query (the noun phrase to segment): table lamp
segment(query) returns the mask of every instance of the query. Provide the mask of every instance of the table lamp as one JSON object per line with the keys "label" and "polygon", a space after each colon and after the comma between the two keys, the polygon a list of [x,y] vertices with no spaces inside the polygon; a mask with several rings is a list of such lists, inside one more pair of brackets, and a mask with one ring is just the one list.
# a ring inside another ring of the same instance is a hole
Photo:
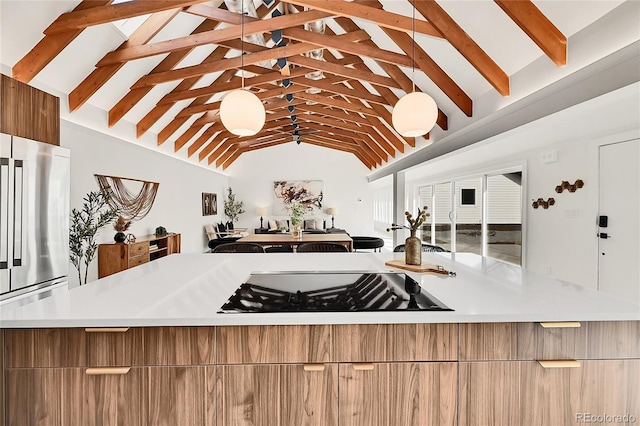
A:
{"label": "table lamp", "polygon": [[326,213],[332,216],[332,221],[331,228],[334,228],[334,217],[337,213],[337,209],[335,208],[328,208]]}
{"label": "table lamp", "polygon": [[258,207],[257,210],[257,214],[260,215],[260,229],[264,229],[263,226],[263,217],[267,212],[266,208],[262,207]]}

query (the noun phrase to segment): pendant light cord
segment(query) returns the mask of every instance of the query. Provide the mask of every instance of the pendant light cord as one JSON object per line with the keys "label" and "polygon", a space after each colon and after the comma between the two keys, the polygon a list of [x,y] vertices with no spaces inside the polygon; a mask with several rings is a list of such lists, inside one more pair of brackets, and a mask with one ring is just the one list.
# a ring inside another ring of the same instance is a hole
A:
{"label": "pendant light cord", "polygon": [[413,6],[412,13],[412,58],[412,92],[415,92],[415,0],[413,0],[412,3],[412,8]]}
{"label": "pendant light cord", "polygon": [[244,7],[244,0],[242,0],[241,5],[241,16],[242,14],[241,23],[241,85],[243,91],[244,89],[244,18],[245,14]]}

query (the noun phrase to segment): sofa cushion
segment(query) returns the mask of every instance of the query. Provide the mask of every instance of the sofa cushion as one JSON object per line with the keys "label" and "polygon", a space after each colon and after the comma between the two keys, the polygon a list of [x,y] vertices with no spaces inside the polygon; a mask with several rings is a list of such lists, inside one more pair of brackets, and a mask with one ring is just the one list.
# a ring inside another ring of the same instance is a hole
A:
{"label": "sofa cushion", "polygon": [[289,229],[289,221],[287,220],[276,220],[277,228],[279,230],[283,228],[285,228],[287,232]]}
{"label": "sofa cushion", "polygon": [[304,222],[304,230],[313,230],[317,229],[316,224],[316,220],[314,219],[305,219]]}
{"label": "sofa cushion", "polygon": [[269,231],[277,231],[278,229],[277,223],[276,220],[269,220],[268,223]]}

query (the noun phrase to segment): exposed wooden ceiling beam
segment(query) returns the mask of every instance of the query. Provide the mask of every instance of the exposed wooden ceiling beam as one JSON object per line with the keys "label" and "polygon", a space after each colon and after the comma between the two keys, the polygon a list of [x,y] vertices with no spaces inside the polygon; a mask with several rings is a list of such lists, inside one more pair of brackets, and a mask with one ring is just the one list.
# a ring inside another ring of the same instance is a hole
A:
{"label": "exposed wooden ceiling beam", "polygon": [[[382,27],[394,29],[401,31],[411,32],[414,27],[414,22],[412,18],[368,6],[364,4],[357,4],[344,1],[326,0],[283,0],[284,2],[301,6],[305,6],[316,10],[320,10],[339,16],[359,18],[377,24]],[[430,23],[416,18],[415,23],[415,32],[438,38],[443,37],[438,29],[433,27]]]}
{"label": "exposed wooden ceiling beam", "polygon": [[305,67],[310,68],[337,75],[346,77],[350,79],[366,81],[371,83],[393,88],[400,88],[400,86],[393,80],[391,78],[378,75],[371,72],[362,71],[354,68],[344,67],[340,65],[322,61],[297,55],[297,56],[288,58],[289,62]]}
{"label": "exposed wooden ceiling beam", "polygon": [[[27,84],[68,45],[84,30],[82,29],[72,29],[52,35],[46,35],[23,57],[12,67],[12,77]],[[114,0],[105,0],[101,1],[95,0],[83,0],[73,11],[79,11],[91,8],[108,5]]]}
{"label": "exposed wooden ceiling beam", "polygon": [[[211,73],[234,68],[237,69],[241,67],[243,62],[247,65],[258,63],[276,58],[290,58],[290,63],[293,57],[302,57],[298,55],[314,50],[317,50],[317,46],[307,43],[298,43],[289,45],[283,47],[273,48],[268,51],[244,55],[244,60],[240,57],[230,58],[224,59],[212,64],[203,64],[185,67],[179,69],[148,75],[138,80],[131,88],[151,86],[167,82]],[[346,40],[356,41],[365,39],[369,36],[363,31],[353,33],[349,33],[339,36]]]}
{"label": "exposed wooden ceiling beam", "polygon": [[412,39],[408,34],[388,29],[384,29],[385,33],[406,53],[409,58],[414,58],[416,66],[421,70],[469,117],[471,117],[473,110],[471,98],[467,95],[443,69],[416,43]]}
{"label": "exposed wooden ceiling beam", "polygon": [[[148,86],[135,89],[130,89],[128,93],[122,98],[110,109],[108,114],[109,118],[109,127],[113,126],[147,94],[152,90],[153,86]],[[181,51],[173,52],[165,57],[149,74],[167,71],[172,69],[193,50],[191,49],[186,49]],[[218,25],[218,22],[210,21],[203,21],[191,34],[195,34],[213,29]]]}
{"label": "exposed wooden ceiling beam", "polygon": [[[318,103],[322,105],[326,105],[342,109],[346,111],[350,111],[356,113],[360,113],[366,115],[377,116],[377,113],[373,109],[360,105],[332,98],[322,94],[311,94],[302,92],[296,95],[301,98],[309,101]],[[299,88],[301,85],[298,85]]]}
{"label": "exposed wooden ceiling beam", "polygon": [[[143,134],[165,114],[171,107],[171,105],[157,105],[137,123],[136,127],[138,138]],[[229,49],[218,47],[202,62],[214,62],[224,57],[224,56]],[[183,80],[174,90],[182,90],[191,87],[197,83],[200,78],[199,76]],[[233,76],[234,72],[229,71],[223,73],[216,78],[215,82],[222,82],[227,81]],[[169,135],[163,129],[158,136],[158,144],[161,145]],[[209,98],[197,98],[189,105],[192,106],[202,104],[206,102]],[[181,124],[175,127],[176,130]],[[179,118],[174,118],[174,120],[179,120]]]}
{"label": "exposed wooden ceiling beam", "polygon": [[565,35],[529,0],[495,0],[495,2],[540,48],[557,66],[564,66],[567,62],[567,40]]}
{"label": "exposed wooden ceiling beam", "polygon": [[293,80],[294,84],[300,84],[310,88],[316,88],[325,91],[354,98],[362,99],[367,101],[384,105],[388,105],[388,102],[381,96],[373,94],[366,90],[357,90],[347,87],[341,84],[345,78],[337,78],[329,76],[325,76],[325,78],[320,80],[313,80],[306,78],[294,78]]}
{"label": "exposed wooden ceiling beam", "polygon": [[370,125],[368,120],[355,113],[346,113],[340,109],[326,108],[320,105],[310,105],[306,104],[296,109],[296,112],[298,109],[322,115],[325,115],[363,125]]}
{"label": "exposed wooden ceiling beam", "polygon": [[384,62],[406,66],[410,67],[412,64],[411,60],[407,56],[386,50],[381,49],[375,46],[343,41],[336,37],[305,30],[301,28],[288,28],[283,31],[283,36],[297,41],[311,43],[323,48],[332,48],[339,51],[370,58]]}
{"label": "exposed wooden ceiling beam", "polygon": [[[405,90],[405,92],[410,93],[413,85],[411,80],[399,67],[381,62],[377,64],[394,80],[398,83],[401,89]],[[393,92],[386,87],[374,84],[373,87],[382,97],[386,99],[389,105],[394,106],[399,99]],[[336,23],[342,27],[346,31],[353,31],[360,28],[351,19],[339,17],[335,19]],[[438,119],[437,123],[443,130],[447,130],[448,126],[446,115],[439,109]],[[410,146],[415,146],[415,142],[414,138],[403,138]],[[362,70],[370,70],[363,64],[354,66]],[[382,114],[388,114],[387,110],[383,111],[372,104],[373,108],[377,110]],[[391,121],[383,118],[391,127]],[[371,43],[371,41],[364,41],[364,43]],[[416,87],[416,92],[420,89]]]}
{"label": "exposed wooden ceiling beam", "polygon": [[501,95],[506,96],[510,95],[510,86],[509,77],[475,42],[435,1],[416,1],[414,4],[416,8],[471,64]]}
{"label": "exposed wooden ceiling beam", "polygon": [[[191,47],[218,43],[223,41],[241,38],[243,31],[242,26],[235,25],[230,27],[210,31],[196,35],[191,35],[141,46],[136,46],[108,53],[96,66],[104,66],[120,62],[125,62],[166,53]],[[246,36],[279,28],[286,28],[322,19],[330,15],[317,11],[308,11],[297,14],[281,16],[263,20],[257,19],[244,24],[244,35]]]}
{"label": "exposed wooden ceiling beam", "polygon": [[[292,85],[287,88],[279,87],[261,92],[255,93],[260,100],[283,96],[287,94],[292,94],[304,91],[305,87],[298,85]],[[215,101],[217,102],[207,103],[183,109],[176,117],[184,117],[208,111],[217,111],[220,107],[221,101]]]}
{"label": "exposed wooden ceiling beam", "polygon": [[113,5],[109,5],[80,10],[76,10],[63,14],[47,28],[44,30],[44,34],[48,35],[76,29],[82,29],[92,26],[128,18],[164,11],[169,9],[180,8],[203,2],[205,0],[165,0],[163,1],[144,1],[126,2]]}
{"label": "exposed wooden ceiling beam", "polygon": [[[118,70],[124,66],[124,63],[118,63],[109,66],[97,68],[88,76],[74,89],[69,93],[68,98],[70,112],[79,108],[112,77],[115,75]],[[135,46],[142,46],[150,40],[174,18],[182,10],[179,8],[154,13],[139,27],[133,33],[128,40],[122,43],[115,51]]]}

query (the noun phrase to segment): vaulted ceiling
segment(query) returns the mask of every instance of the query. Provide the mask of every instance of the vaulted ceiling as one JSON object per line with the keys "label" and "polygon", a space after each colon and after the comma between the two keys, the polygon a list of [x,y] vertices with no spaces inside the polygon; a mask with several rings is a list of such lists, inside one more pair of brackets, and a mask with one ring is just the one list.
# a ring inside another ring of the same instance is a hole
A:
{"label": "vaulted ceiling", "polygon": [[[439,105],[437,124],[432,133],[447,134],[451,115],[461,122],[474,119],[474,99],[490,91],[507,98],[511,93],[510,76],[541,56],[559,68],[567,64],[567,38],[617,6],[620,2],[534,2],[527,0],[432,1],[428,0],[227,0],[223,1],[179,0],[13,2],[2,0],[3,27],[10,13],[28,7],[32,14],[31,34],[15,34],[14,46],[34,41],[27,49],[15,48],[9,60],[13,77],[27,83],[37,78],[68,96],[69,111],[79,111],[89,103],[105,111],[109,128],[127,120],[135,123],[135,137],[155,133],[158,145],[172,144],[173,153],[224,170],[245,153],[287,143],[305,143],[351,153],[371,171],[426,145],[429,138],[403,138],[393,130],[391,112],[399,97],[414,90],[428,92]],[[268,115],[263,129],[253,137],[237,137],[228,132],[220,122],[219,109],[223,94],[243,86],[261,98]],[[582,13],[566,6],[582,3]],[[118,29],[121,38],[113,37],[113,29]]]}

